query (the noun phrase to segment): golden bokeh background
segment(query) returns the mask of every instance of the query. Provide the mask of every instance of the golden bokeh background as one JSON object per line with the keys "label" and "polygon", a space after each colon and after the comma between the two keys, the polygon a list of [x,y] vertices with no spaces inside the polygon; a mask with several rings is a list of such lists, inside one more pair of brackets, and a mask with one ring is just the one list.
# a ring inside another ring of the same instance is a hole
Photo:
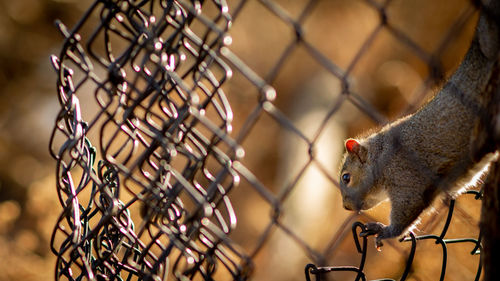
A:
{"label": "golden bokeh background", "polygon": [[[324,257],[326,265],[357,265],[359,261],[349,232],[352,221],[365,219],[344,210],[334,181],[341,156],[343,139],[378,125],[371,116],[346,100],[322,130],[319,125],[341,95],[341,81],[326,70],[304,45],[297,44],[276,73],[272,71],[295,38],[294,28],[270,11],[265,1],[247,0],[239,12],[229,33],[232,37],[231,50],[245,63],[263,78],[273,77],[272,84],[278,94],[273,104],[310,140],[317,139],[315,160],[327,169],[328,176],[314,164],[309,164],[308,145],[271,116],[263,113],[242,144],[246,154],[242,162],[275,196],[285,195],[279,220],[284,227],[274,226],[261,248],[255,248],[272,219],[272,207],[245,181],[232,191],[231,198],[238,217],[238,225],[231,238],[248,253],[254,253],[255,270],[253,280],[304,280],[303,269],[315,252]],[[50,280],[54,278],[55,259],[49,244],[54,226],[61,211],[55,188],[55,162],[48,153],[48,142],[59,108],[55,86],[56,78],[49,60],[49,54],[59,54],[63,38],[53,23],[57,18],[71,28],[93,1],[87,0],[0,0],[0,280]],[[391,120],[417,108],[435,92],[436,87],[422,87],[429,76],[428,61],[423,60],[413,49],[383,28],[366,48],[348,76],[352,89],[378,113],[382,120]],[[447,77],[457,67],[470,42],[477,13],[472,15],[459,30],[448,35],[462,13],[472,6],[469,0],[393,0],[385,10],[389,22],[429,54],[437,55]],[[318,0],[304,16],[301,26],[306,41],[322,53],[325,59],[346,70],[380,21],[380,14],[366,1]],[[233,78],[224,88],[234,112],[233,132],[236,136],[258,102],[257,88],[236,71]],[[371,279],[386,277],[397,278],[401,273],[409,246],[393,242],[378,253],[371,249],[366,271]],[[441,249],[431,241],[423,241],[419,246],[411,280],[437,280],[440,271]],[[461,197],[449,235],[455,237],[477,237],[477,224],[480,207],[478,202]],[[475,277],[478,257],[468,255],[471,248],[463,246],[449,247],[447,280],[471,280]],[[419,233],[439,233],[446,213],[446,205],[438,205],[435,212],[425,216]],[[269,2],[277,4],[293,19],[299,19],[309,0],[277,0]],[[367,213],[370,217],[387,222],[388,203]],[[352,280],[354,275],[338,274],[335,280]],[[232,0],[227,2],[230,8],[240,5],[242,1]]]}

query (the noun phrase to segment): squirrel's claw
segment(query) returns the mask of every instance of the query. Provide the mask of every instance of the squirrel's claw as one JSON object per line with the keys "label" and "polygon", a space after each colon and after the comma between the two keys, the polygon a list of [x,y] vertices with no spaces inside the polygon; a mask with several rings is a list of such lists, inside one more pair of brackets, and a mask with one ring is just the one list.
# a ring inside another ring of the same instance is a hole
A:
{"label": "squirrel's claw", "polygon": [[383,244],[381,236],[377,236],[379,237],[376,237],[375,242],[376,249],[379,251],[381,251],[381,249],[380,249],[383,245]]}
{"label": "squirrel's claw", "polygon": [[372,235],[376,235],[375,244],[377,250],[380,251],[380,249],[383,245],[382,240],[384,237],[381,235],[383,231],[386,226],[384,224],[376,222],[372,222],[365,224],[365,229],[360,233],[360,237],[364,237]]}
{"label": "squirrel's claw", "polygon": [[365,224],[365,230],[363,230],[360,234],[359,233],[360,237],[364,237],[372,235],[377,235],[382,232],[383,228],[384,230],[385,225],[382,224],[377,222],[372,222]]}

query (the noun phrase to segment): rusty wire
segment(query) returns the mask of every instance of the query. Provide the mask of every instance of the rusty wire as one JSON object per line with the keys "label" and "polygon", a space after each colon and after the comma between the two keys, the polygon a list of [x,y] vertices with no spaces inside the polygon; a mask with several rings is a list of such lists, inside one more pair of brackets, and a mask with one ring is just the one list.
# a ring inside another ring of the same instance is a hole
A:
{"label": "rusty wire", "polygon": [[[269,241],[275,227],[283,230],[309,256],[311,264],[306,266],[306,280],[328,278],[339,271],[354,271],[356,280],[366,280],[364,265],[368,258],[366,237],[359,242],[358,231],[364,226],[357,222],[352,225],[352,234],[362,262],[356,266],[324,266],[336,244],[347,236],[338,234],[330,241],[325,241],[325,252],[319,252],[293,232],[280,218],[284,203],[295,187],[297,180],[291,182],[277,195],[259,180],[259,176],[240,162],[246,156],[241,144],[252,134],[260,117],[266,113],[282,127],[304,141],[309,148],[310,161],[302,169],[297,179],[308,166],[315,165],[336,185],[336,171],[330,171],[317,161],[314,148],[323,129],[344,103],[351,103],[379,124],[387,123],[387,118],[361,95],[353,90],[350,79],[354,68],[382,30],[389,32],[427,65],[429,74],[419,91],[414,94],[416,100],[421,99],[429,88],[442,80],[444,73],[439,59],[449,43],[464,27],[478,9],[473,4],[460,15],[437,50],[430,54],[390,22],[386,10],[392,1],[363,1],[379,14],[379,23],[361,46],[347,67],[337,65],[308,40],[302,26],[318,1],[308,0],[296,19],[274,1],[260,0],[260,4],[291,29],[295,37],[286,47],[277,62],[266,75],[258,74],[228,47],[232,40],[228,33],[233,23],[238,21],[248,1],[235,1],[230,8],[225,0],[96,0],[71,30],[58,21],[57,26],[65,39],[61,52],[50,59],[58,75],[57,86],[61,108],[51,138],[50,152],[57,162],[57,190],[62,210],[53,232],[51,247],[57,258],[55,280],[187,280],[245,280],[251,276],[255,265],[254,259]],[[298,47],[304,48],[310,56],[333,76],[341,81],[341,94],[320,124],[318,131],[313,138],[307,137],[273,102],[278,94],[271,86],[293,52]],[[231,239],[237,220],[230,194],[243,179],[265,201],[272,211],[268,225],[250,250],[245,250]],[[223,87],[236,71],[252,84],[259,102],[245,120],[239,131],[232,132],[233,112]],[[460,239],[444,239],[455,207],[452,199],[448,210],[449,214],[440,235],[412,235],[402,242],[412,244],[401,280],[409,276],[419,239],[434,239],[442,248],[441,281],[446,271],[446,245],[453,243],[473,244],[472,254],[480,254],[480,238]],[[90,98],[95,102],[95,109],[89,111],[83,104]],[[343,223],[348,226],[354,220],[352,215]],[[479,263],[476,280],[482,275]]]}

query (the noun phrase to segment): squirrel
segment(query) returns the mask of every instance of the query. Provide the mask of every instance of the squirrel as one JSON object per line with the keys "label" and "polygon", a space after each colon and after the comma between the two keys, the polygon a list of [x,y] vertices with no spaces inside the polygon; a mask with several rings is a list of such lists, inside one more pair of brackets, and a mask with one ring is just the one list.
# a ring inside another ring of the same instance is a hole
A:
{"label": "squirrel", "polygon": [[415,113],[402,118],[391,123],[364,138],[345,140],[346,151],[341,166],[339,182],[344,209],[358,211],[367,210],[388,199],[391,203],[390,225],[374,222],[367,223],[360,236],[375,235],[377,250],[383,245],[382,240],[404,236],[417,221],[420,215],[441,194],[456,196],[482,174],[486,172],[488,165],[499,155],[494,150],[484,151],[479,156],[474,149],[474,136],[477,132],[477,123],[488,122],[482,115],[491,100],[486,93],[491,84],[498,85],[498,63],[500,44],[499,11],[500,1],[495,0],[483,5],[472,42],[462,62],[456,71],[433,98]]}

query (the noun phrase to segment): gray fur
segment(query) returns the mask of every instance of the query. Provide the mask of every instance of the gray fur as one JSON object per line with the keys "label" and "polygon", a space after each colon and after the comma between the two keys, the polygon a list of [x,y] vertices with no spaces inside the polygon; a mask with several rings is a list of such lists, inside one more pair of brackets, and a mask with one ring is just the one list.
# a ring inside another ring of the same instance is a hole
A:
{"label": "gray fur", "polygon": [[[480,119],[487,102],[481,95],[490,81],[491,74],[498,57],[499,45],[499,35],[497,23],[483,13],[480,18],[475,36],[463,61],[455,73],[434,98],[417,112],[387,125],[378,131],[359,141],[363,154],[346,152],[340,175],[340,185],[345,208],[358,211],[371,208],[387,198],[392,202],[391,221],[389,227],[379,223],[368,223],[364,235],[377,235],[377,245],[382,246],[381,240],[402,235],[418,218],[422,211],[426,209],[441,192],[455,194],[465,187],[477,173],[490,163],[491,155],[478,162],[473,160],[471,137],[474,131],[474,126]],[[350,173],[351,179],[347,185],[341,180],[344,173]]]}

